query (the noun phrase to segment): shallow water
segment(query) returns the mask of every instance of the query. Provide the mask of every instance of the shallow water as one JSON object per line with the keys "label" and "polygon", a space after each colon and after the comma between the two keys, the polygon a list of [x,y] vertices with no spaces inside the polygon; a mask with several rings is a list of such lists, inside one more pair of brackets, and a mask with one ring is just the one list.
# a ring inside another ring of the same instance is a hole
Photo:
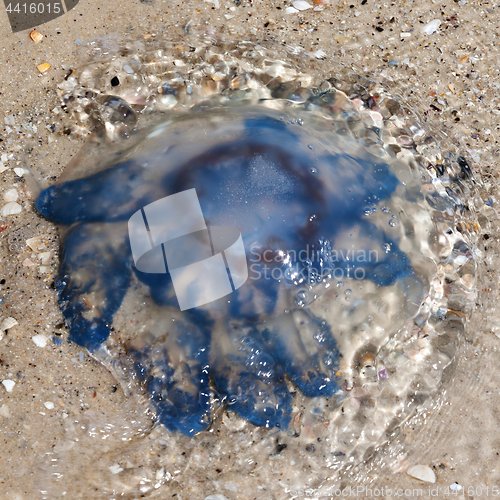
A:
{"label": "shallow water", "polygon": [[[135,74],[128,72],[130,57],[136,61],[133,49],[124,56],[111,55],[109,62],[93,63],[78,75],[93,92],[115,93],[142,106],[141,113],[121,102],[120,115],[110,113],[110,101],[88,93],[71,106],[82,125],[94,121],[105,147],[92,143],[89,157],[81,156],[64,179],[79,178],[112,162],[116,153],[89,167],[89,162],[108,148],[110,138],[118,151],[124,148],[123,138],[133,135],[133,128],[147,126],[165,108],[182,113],[213,95],[207,109],[219,109],[228,102],[247,105],[262,99],[290,128],[318,127],[327,146],[332,148],[340,132],[344,142],[340,151],[353,147],[357,158],[361,147],[389,164],[402,187],[381,203],[362,206],[364,219],[390,235],[409,259],[422,288],[408,294],[397,284],[382,286],[371,280],[343,280],[335,294],[321,295],[306,307],[336,326],[334,336],[343,357],[341,391],[337,402],[305,398],[298,392],[294,397],[291,432],[285,433],[250,426],[230,412],[225,413],[217,398],[211,402],[215,419],[211,429],[191,440],[166,433],[161,426],[151,427],[148,401],[131,381],[131,368],[122,349],[134,336],[143,337],[152,315],[165,314],[148,300],[148,293],[138,286],[129,293],[115,320],[111,345],[95,354],[114,371],[131,393],[130,408],[124,409],[127,423],[109,423],[105,416],[87,415],[89,421],[68,427],[68,442],[54,453],[52,466],[60,477],[61,489],[54,485],[54,476],[46,475],[48,495],[61,494],[73,473],[63,465],[80,454],[80,460],[92,455],[97,436],[107,437],[109,445],[101,461],[102,475],[93,470],[92,481],[103,495],[149,493],[173,490],[171,469],[181,456],[186,457],[185,472],[205,469],[208,458],[229,456],[229,450],[236,450],[239,458],[227,458],[233,465],[225,471],[226,478],[236,481],[258,471],[264,485],[277,497],[289,498],[286,488],[303,487],[305,478],[280,477],[287,472],[280,462],[294,456],[298,467],[311,467],[309,487],[318,488],[328,476],[324,488],[337,484],[344,471],[366,459],[397,430],[403,421],[427,406],[437,408],[443,383],[450,379],[463,337],[463,326],[475,299],[474,222],[478,208],[467,166],[458,155],[451,154],[405,112],[404,105],[377,86],[356,78],[351,84],[339,69],[338,79],[315,81],[306,70],[318,72],[318,60],[275,52],[275,48],[233,47],[228,57],[227,47],[196,51],[186,46],[186,58],[195,68],[168,60],[157,74],[141,61]],[[368,244],[359,233],[354,237],[359,250],[381,240],[376,231]],[[243,85],[235,85],[234,61],[246,69]],[[80,81],[69,78],[64,90],[81,96]],[[110,75],[118,75],[122,89],[109,89]],[[338,130],[333,136],[322,128],[326,120]],[[151,97],[151,87],[160,80],[161,93]],[[153,46],[155,71],[158,71],[158,46]],[[136,462],[123,463],[133,447]],[[82,487],[89,478],[85,475],[73,480]],[[143,328],[130,330],[130,317]],[[179,85],[175,91],[163,84],[174,81]],[[140,73],[144,64],[149,69],[145,76]],[[164,120],[177,115],[165,112]],[[208,112],[201,106],[200,118]],[[274,479],[279,474],[283,487]],[[120,440],[132,441],[126,447]]]}

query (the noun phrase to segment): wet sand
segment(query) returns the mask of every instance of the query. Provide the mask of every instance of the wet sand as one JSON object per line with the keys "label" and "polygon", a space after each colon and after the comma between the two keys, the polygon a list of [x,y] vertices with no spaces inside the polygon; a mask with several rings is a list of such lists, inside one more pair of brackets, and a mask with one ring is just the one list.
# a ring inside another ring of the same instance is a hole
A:
{"label": "wet sand", "polygon": [[[38,45],[29,38],[29,30],[12,35],[5,12],[0,12],[0,139],[0,158],[7,169],[0,173],[0,206],[5,205],[4,194],[15,188],[22,213],[0,217],[7,227],[0,234],[0,318],[13,317],[19,322],[0,339],[0,379],[16,381],[11,393],[0,385],[0,423],[3,437],[0,452],[0,499],[41,499],[38,468],[57,444],[65,441],[65,420],[83,418],[86,413],[118,416],[128,403],[110,373],[74,344],[54,344],[52,336],[66,337],[52,284],[57,265],[58,240],[56,228],[35,213],[29,182],[14,172],[26,162],[44,184],[52,183],[82,146],[82,140],[61,132],[61,117],[52,112],[59,102],[56,88],[72,68],[82,64],[81,41],[115,32],[137,37],[154,32],[174,39],[182,34],[186,24],[202,32],[219,33],[227,37],[267,39],[303,47],[308,52],[320,50],[358,72],[385,81],[413,105],[423,121],[437,127],[470,157],[474,174],[482,178],[494,204],[488,219],[483,221],[480,260],[483,266],[477,305],[454,377],[432,411],[424,412],[403,426],[395,444],[381,451],[363,471],[363,478],[344,486],[359,487],[354,498],[376,497],[364,488],[378,488],[384,498],[430,497],[429,485],[408,476],[405,472],[410,465],[421,464],[435,468],[439,498],[445,497],[447,487],[458,482],[471,498],[500,496],[500,440],[497,435],[500,421],[500,376],[498,366],[500,315],[495,304],[498,296],[498,224],[496,215],[498,138],[500,129],[498,47],[500,8],[489,3],[467,2],[349,2],[332,1],[321,10],[286,14],[287,2],[192,2],[126,1],[117,4],[81,1],[71,12],[37,28],[45,37]],[[191,479],[203,487],[177,492],[177,498],[201,499],[215,493],[230,499],[269,498],[257,476],[254,483],[227,487],[224,481],[203,484],[199,477]],[[434,34],[422,33],[423,26],[437,18],[442,22]],[[25,244],[25,239],[43,235],[38,252]],[[48,264],[40,260],[40,252],[52,252]],[[41,75],[36,66],[49,62],[50,69]],[[387,465],[391,454],[398,456],[397,467]],[[32,341],[44,337],[49,340],[44,348]],[[92,498],[91,490],[86,495],[69,498]]]}

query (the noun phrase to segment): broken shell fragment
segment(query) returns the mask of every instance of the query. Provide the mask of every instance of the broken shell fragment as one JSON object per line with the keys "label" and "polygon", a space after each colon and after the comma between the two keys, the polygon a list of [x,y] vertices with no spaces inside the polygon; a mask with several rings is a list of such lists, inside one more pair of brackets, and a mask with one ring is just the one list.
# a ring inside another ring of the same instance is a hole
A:
{"label": "broken shell fragment", "polygon": [[18,200],[19,195],[16,189],[12,188],[14,189],[9,189],[4,195],[4,200],[7,202],[14,202]]}
{"label": "broken shell fragment", "polygon": [[14,215],[18,214],[22,211],[22,207],[18,203],[13,201],[8,203],[2,207],[0,211],[0,215],[3,217],[10,215]]}
{"label": "broken shell fragment", "polygon": [[8,317],[4,319],[0,325],[0,330],[4,331],[8,330],[13,327],[17,325],[18,325],[18,321],[14,318],[12,317]]}
{"label": "broken shell fragment", "polygon": [[41,260],[41,264],[44,266],[50,264],[51,256],[51,252],[49,251],[47,252],[42,252],[38,254],[39,259]]}
{"label": "broken shell fragment", "polygon": [[46,236],[42,235],[38,236],[36,236],[26,240],[26,244],[34,251],[37,252],[41,252],[45,247],[46,240]]}
{"label": "broken shell fragment", "polygon": [[411,467],[407,470],[407,474],[410,476],[425,482],[435,483],[436,479],[435,475],[433,471],[430,467],[422,465],[416,465]]}
{"label": "broken shell fragment", "polygon": [[15,382],[11,380],[3,380],[2,383],[4,386],[7,392],[12,392],[15,385]]}
{"label": "broken shell fragment", "polygon": [[44,36],[36,30],[32,30],[29,35],[32,40],[36,43],[40,43],[43,40]]}
{"label": "broken shell fragment", "polygon": [[50,68],[50,64],[46,63],[43,63],[37,66],[38,71],[42,74],[46,73],[49,69]]}

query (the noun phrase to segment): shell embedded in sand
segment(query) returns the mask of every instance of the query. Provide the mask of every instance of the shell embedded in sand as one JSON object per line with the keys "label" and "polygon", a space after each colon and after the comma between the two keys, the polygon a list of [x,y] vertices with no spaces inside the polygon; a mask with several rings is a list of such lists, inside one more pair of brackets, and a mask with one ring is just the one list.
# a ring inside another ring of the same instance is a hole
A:
{"label": "shell embedded in sand", "polygon": [[430,467],[422,465],[418,465],[411,467],[407,470],[407,474],[410,476],[425,482],[435,483],[436,477],[433,471]]}

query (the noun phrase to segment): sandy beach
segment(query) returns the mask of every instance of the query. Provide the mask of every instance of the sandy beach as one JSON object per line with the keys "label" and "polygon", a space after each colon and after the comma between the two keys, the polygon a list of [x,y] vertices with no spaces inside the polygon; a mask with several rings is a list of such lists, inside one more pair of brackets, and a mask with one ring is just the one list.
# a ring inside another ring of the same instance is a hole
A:
{"label": "sandy beach", "polygon": [[[311,8],[286,13],[291,1],[229,0],[202,1],[124,0],[117,2],[82,0],[68,13],[36,28],[44,37],[38,44],[29,37],[30,29],[13,34],[4,8],[0,14],[0,209],[15,197],[21,213],[0,215],[0,321],[13,317],[17,323],[0,333],[0,380],[16,382],[0,386],[0,498],[7,500],[109,498],[141,498],[137,491],[115,488],[116,494],[99,491],[100,466],[93,458],[101,445],[93,441],[90,422],[98,429],[110,422],[147,429],[152,419],[142,411],[142,402],[126,396],[108,370],[75,344],[65,342],[67,336],[52,282],[58,266],[59,244],[57,228],[38,214],[32,203],[37,181],[44,187],[54,182],[82,147],[85,138],[66,130],[57,85],[88,59],[86,41],[112,34],[136,38],[152,35],[174,40],[182,38],[188,29],[235,39],[266,40],[301,48],[308,53],[323,51],[328,60],[394,89],[424,124],[436,129],[469,159],[474,176],[482,181],[481,194],[491,200],[491,210],[481,219],[477,257],[479,267],[478,294],[454,374],[438,398],[399,428],[397,436],[341,484],[352,498],[492,498],[500,496],[500,373],[498,366],[500,335],[497,193],[500,120],[500,5],[476,1],[398,1],[383,3],[370,0],[311,2]],[[314,491],[308,491],[311,472],[300,470],[289,458],[273,460],[269,468],[284,471],[287,476],[303,476],[303,490],[292,491],[265,482],[279,480],[264,467],[243,480],[229,457],[224,455],[221,474],[215,462],[206,465],[206,476],[190,476],[188,464],[181,466],[184,472],[166,471],[173,478],[152,491],[150,498],[194,500],[320,498]],[[64,449],[67,457],[78,457],[81,444],[81,461],[55,467],[62,476],[53,490],[49,460]],[[406,474],[409,467],[421,464],[432,469],[437,481],[429,484]],[[142,464],[138,457],[134,467],[152,467],[154,456]],[[182,439],[169,453],[182,453]],[[51,66],[43,73],[37,67],[45,63]],[[34,178],[19,170],[28,167]],[[114,467],[114,460],[101,466]]]}

